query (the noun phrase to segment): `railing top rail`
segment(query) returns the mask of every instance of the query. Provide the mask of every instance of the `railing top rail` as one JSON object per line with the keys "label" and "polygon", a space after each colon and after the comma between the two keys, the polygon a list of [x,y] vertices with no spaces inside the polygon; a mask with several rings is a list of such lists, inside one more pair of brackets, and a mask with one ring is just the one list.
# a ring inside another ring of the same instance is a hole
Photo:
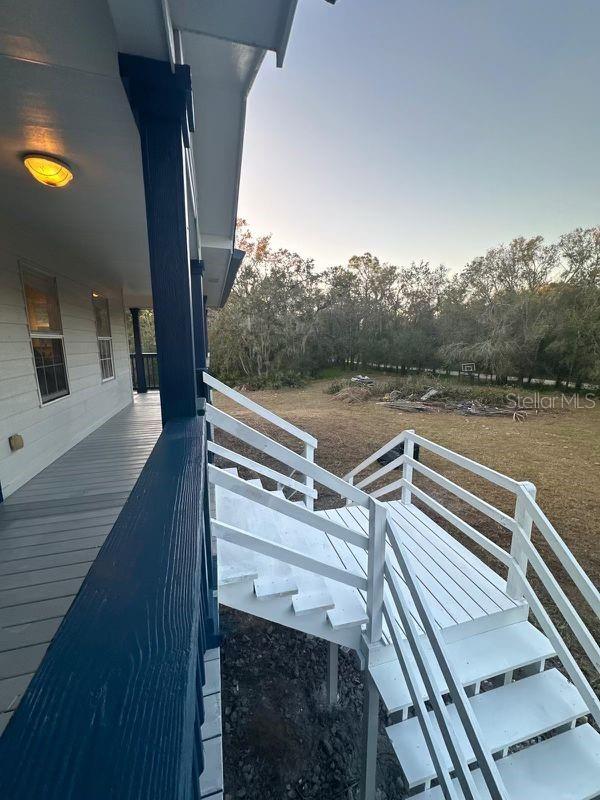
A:
{"label": "railing top rail", "polygon": [[214,534],[220,539],[310,572],[355,588],[363,591],[367,590],[367,580],[365,576],[339,566],[322,561],[288,546],[265,538],[221,521],[211,518],[211,527]]}
{"label": "railing top rail", "polygon": [[344,480],[348,480],[361,472],[380,457],[404,441],[408,432],[403,431],[383,445],[374,453],[354,468],[344,476]]}
{"label": "railing top rail", "polygon": [[431,480],[442,488],[448,491],[456,496],[513,533],[517,525],[516,520],[498,509],[439,473],[414,459],[406,456],[404,461],[411,465],[413,469]]}
{"label": "railing top rail", "polygon": [[[190,800],[195,797],[194,784],[199,776],[194,754],[198,720],[198,667],[202,654],[199,632],[202,611],[200,578],[202,551],[205,439],[204,419],[198,417],[167,422],[131,493],[81,587],[0,741],[0,771],[3,797],[60,800],[117,795],[123,800],[144,797]],[[160,752],[160,768],[148,768]]]}
{"label": "railing top rail", "polygon": [[507,490],[515,494],[519,493],[521,489],[520,482],[516,480],[483,465],[476,461],[435,443],[413,432],[405,431],[405,436],[418,444],[423,448]]}
{"label": "railing top rail", "polygon": [[267,467],[257,462],[220,445],[210,440],[207,444],[208,451],[214,454],[264,476],[288,487],[295,490],[295,492],[304,494],[315,499],[318,497],[316,490],[301,483],[289,476]]}
{"label": "railing top rail", "polygon": [[209,386],[245,408],[251,411],[312,447],[316,448],[318,444],[318,440],[311,435],[274,413],[219,380],[205,371],[203,373],[203,379]]}
{"label": "railing top rail", "polygon": [[[447,654],[444,639],[436,624],[425,600],[409,558],[405,554],[405,549],[396,523],[388,519],[387,523],[388,539],[402,571],[406,587],[414,603],[433,653],[450,692],[465,734],[473,749],[488,790],[493,800],[508,800],[508,794],[490,750],[484,742],[482,732],[460,681]],[[427,661],[413,624],[403,605],[402,592],[390,568],[390,561],[386,558],[385,571],[387,580],[411,646],[411,650],[419,667],[437,718],[443,733],[464,795],[478,797],[470,771],[464,760],[461,748],[455,740],[451,723],[445,716],[445,706],[440,694],[435,694],[435,684],[427,670]]]}
{"label": "railing top rail", "polygon": [[437,776],[446,798],[453,800],[458,800],[458,794],[453,784],[451,774],[442,757],[444,750],[441,731],[439,727],[433,724],[419,687],[418,678],[420,674],[417,665],[412,663],[412,659],[408,657],[407,646],[398,630],[395,619],[396,609],[396,603],[386,596],[384,599],[383,612],[403,675],[413,703]]}
{"label": "railing top rail", "polygon": [[282,462],[308,476],[318,483],[327,487],[344,498],[363,506],[368,507],[369,495],[353,486],[337,476],[260,432],[224,412],[211,404],[206,405],[206,417],[208,422],[240,439],[248,444],[261,450],[264,454]]}
{"label": "railing top rail", "polygon": [[368,550],[368,537],[363,533],[336,522],[309,509],[277,495],[261,487],[253,486],[246,481],[213,465],[208,465],[208,471],[209,481],[267,507],[285,514],[301,522],[335,537],[342,539],[363,549]]}
{"label": "railing top rail", "polygon": [[527,506],[527,511],[565,570],[571,578],[596,615],[600,617],[600,593],[541,509],[537,502],[524,487],[520,487]]}

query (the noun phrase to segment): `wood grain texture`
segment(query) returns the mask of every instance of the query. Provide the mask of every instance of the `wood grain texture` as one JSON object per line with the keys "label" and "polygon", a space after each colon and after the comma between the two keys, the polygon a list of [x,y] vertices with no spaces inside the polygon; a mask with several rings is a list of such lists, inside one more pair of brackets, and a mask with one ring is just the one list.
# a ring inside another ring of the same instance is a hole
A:
{"label": "wood grain texture", "polygon": [[205,446],[204,422],[201,418],[169,421],[31,683],[0,740],[0,796],[5,800],[85,800],[131,799],[156,800],[192,798],[202,757],[193,731],[203,721],[196,718],[201,705],[197,689],[202,654],[199,649],[201,577]]}

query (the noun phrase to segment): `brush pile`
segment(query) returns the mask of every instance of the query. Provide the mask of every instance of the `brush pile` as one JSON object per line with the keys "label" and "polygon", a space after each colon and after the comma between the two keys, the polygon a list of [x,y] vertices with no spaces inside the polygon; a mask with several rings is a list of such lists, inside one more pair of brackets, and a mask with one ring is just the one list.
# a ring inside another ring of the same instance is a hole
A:
{"label": "brush pile", "polygon": [[404,397],[400,391],[392,391],[381,400],[378,404],[389,408],[407,412],[428,413],[438,413],[442,411],[450,411],[469,416],[476,416],[493,417],[502,416],[511,417],[517,421],[524,421],[527,412],[520,411],[511,406],[499,406],[486,404],[474,399],[452,400],[443,397],[443,391],[432,387],[419,397],[413,394]]}

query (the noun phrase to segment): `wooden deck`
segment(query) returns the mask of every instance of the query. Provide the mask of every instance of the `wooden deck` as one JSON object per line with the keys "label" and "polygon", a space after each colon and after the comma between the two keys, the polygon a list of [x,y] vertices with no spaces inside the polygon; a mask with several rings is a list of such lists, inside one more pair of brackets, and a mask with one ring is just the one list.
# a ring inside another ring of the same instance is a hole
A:
{"label": "wooden deck", "polygon": [[83,580],[128,497],[161,431],[159,393],[136,395],[134,402],[54,462],[6,500],[0,507],[0,733],[2,732],[36,670]]}
{"label": "wooden deck", "polygon": [[[474,554],[414,505],[405,506],[399,500],[383,504],[388,508],[392,522],[397,525],[402,541],[413,560],[414,569],[423,589],[432,614],[439,627],[445,630],[448,641],[495,627],[502,620],[503,624],[523,620],[527,615],[526,606],[510,598],[506,592],[506,581],[488,567]],[[347,506],[319,513],[368,535],[368,515],[365,508],[357,506]],[[348,569],[357,569],[367,575],[367,556],[364,550],[353,545],[328,537],[341,563]],[[390,548],[390,555],[399,579],[404,582],[398,563]],[[418,615],[413,608],[413,620],[419,632],[423,633]]]}

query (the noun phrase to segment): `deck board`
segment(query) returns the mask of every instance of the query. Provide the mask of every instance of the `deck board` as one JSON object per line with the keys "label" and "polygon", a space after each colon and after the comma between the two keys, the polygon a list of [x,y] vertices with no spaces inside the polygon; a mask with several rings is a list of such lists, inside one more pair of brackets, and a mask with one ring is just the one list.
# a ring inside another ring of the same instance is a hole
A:
{"label": "deck board", "polygon": [[7,499],[0,507],[0,735],[20,700],[91,565],[129,495],[161,431],[159,393],[136,396],[134,403],[107,422],[50,465]]}
{"label": "deck board", "polygon": [[[412,563],[436,622],[441,629],[456,628],[467,623],[471,628],[491,616],[518,609],[517,603],[506,595],[505,582],[479,559],[416,507],[407,507],[398,502],[384,503],[397,524],[407,551],[412,557]],[[345,506],[319,513],[347,526],[368,533],[368,511],[361,506]],[[367,573],[367,553],[356,546],[329,538],[345,567]],[[421,630],[420,621],[408,592],[405,597],[410,607],[417,630]],[[389,554],[395,566],[398,577],[403,580],[395,554],[388,548]]]}

